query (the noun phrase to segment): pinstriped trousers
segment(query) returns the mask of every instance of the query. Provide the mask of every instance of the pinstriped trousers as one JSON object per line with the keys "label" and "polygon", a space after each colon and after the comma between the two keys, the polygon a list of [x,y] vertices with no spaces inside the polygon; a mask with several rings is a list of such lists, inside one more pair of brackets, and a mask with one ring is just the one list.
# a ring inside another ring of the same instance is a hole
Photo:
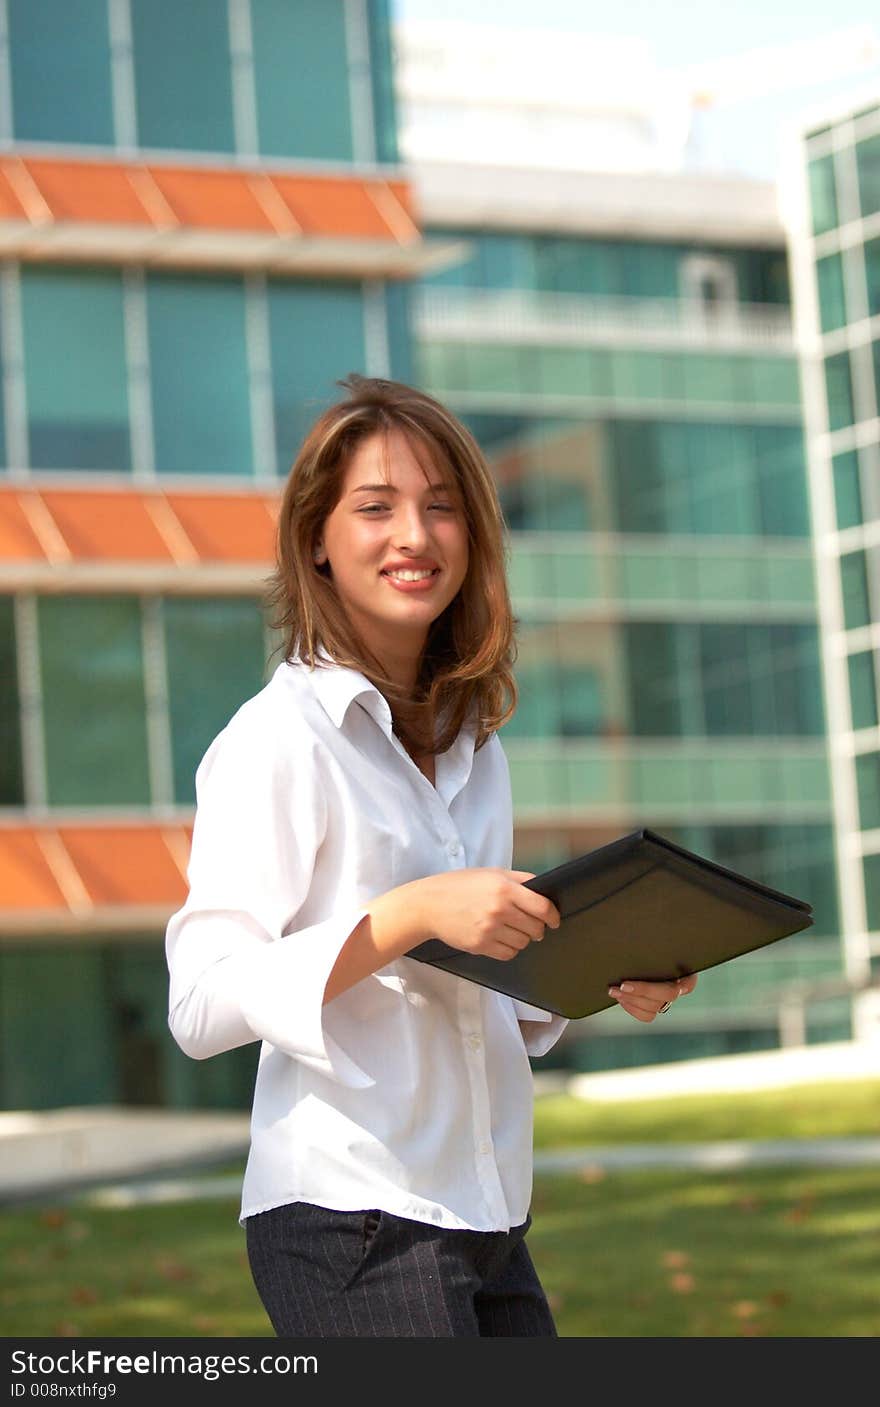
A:
{"label": "pinstriped trousers", "polygon": [[524,1240],[532,1219],[506,1233],[442,1228],[375,1210],[347,1212],[296,1202],[245,1218],[247,1252],[254,1283],[277,1337],[367,1337],[558,1336],[551,1311]]}

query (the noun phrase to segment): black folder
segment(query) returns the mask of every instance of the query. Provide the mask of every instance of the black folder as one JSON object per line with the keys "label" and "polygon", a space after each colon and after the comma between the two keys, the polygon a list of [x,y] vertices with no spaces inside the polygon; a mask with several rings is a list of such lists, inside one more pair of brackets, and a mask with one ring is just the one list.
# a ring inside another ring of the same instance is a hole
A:
{"label": "black folder", "polygon": [[461,952],[434,938],[410,950],[406,955],[559,1015],[577,1019],[616,1005],[607,988],[624,980],[670,980],[700,972],[804,930],[813,924],[812,906],[677,845],[652,829],[642,828],[525,881],[523,886],[551,898],[561,914],[561,925],[508,960]]}

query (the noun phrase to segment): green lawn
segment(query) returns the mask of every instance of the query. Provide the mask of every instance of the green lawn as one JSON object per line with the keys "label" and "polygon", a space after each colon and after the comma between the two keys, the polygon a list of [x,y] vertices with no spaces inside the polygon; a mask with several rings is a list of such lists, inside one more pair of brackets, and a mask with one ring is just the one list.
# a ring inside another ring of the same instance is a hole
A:
{"label": "green lawn", "polygon": [[[604,1174],[589,1165],[582,1175],[536,1177],[529,1245],[551,1298],[562,1337],[873,1337],[880,1334],[880,1203],[877,1168],[782,1167],[715,1173],[663,1169]],[[0,1211],[0,1254],[5,1269],[0,1308],[2,1336],[271,1337],[271,1330],[250,1280],[236,1200],[225,1199],[110,1209],[86,1201],[8,1207]],[[543,1096],[536,1106],[536,1146],[740,1138],[876,1135],[880,1132],[880,1079],[746,1095],[691,1096],[614,1105],[585,1104],[565,1096]]]}
{"label": "green lawn", "polygon": [[878,1062],[878,1079],[805,1085],[743,1093],[682,1094],[665,1099],[606,1101],[588,1101],[563,1094],[542,1096],[535,1101],[535,1147],[544,1149],[592,1144],[599,1145],[646,1142],[662,1143],[787,1138],[823,1138],[854,1136],[880,1136],[880,1066]]}

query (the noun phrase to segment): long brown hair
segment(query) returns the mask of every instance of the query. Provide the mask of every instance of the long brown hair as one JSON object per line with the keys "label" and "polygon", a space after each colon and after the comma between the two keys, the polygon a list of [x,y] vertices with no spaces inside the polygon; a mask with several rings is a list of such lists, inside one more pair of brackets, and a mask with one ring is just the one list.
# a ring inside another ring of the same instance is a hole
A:
{"label": "long brown hair", "polygon": [[[320,414],[303,441],[285,484],[277,523],[275,568],[268,580],[265,602],[271,626],[281,632],[285,660],[298,657],[312,667],[321,667],[320,650],[340,665],[362,672],[389,702],[396,734],[411,752],[430,754],[446,751],[471,713],[475,717],[477,749],[514,714],[518,695],[513,670],[516,653],[515,628],[507,581],[509,539],[492,472],[471,433],[446,408],[426,393],[403,383],[351,374],[338,383],[349,395]],[[336,593],[328,564],[315,565],[314,554],[325,520],[337,503],[349,457],[363,440],[397,429],[405,435],[426,474],[431,468],[453,473],[463,507],[469,538],[469,565],[460,591],[430,627],[419,665],[414,695],[410,698],[386,673],[354,627]]]}

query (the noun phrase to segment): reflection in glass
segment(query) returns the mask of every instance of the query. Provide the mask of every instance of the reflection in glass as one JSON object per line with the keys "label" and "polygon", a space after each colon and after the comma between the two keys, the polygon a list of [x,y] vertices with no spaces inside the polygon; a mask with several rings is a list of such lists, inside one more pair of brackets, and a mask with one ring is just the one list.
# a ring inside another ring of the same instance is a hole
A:
{"label": "reflection in glass", "polygon": [[[224,727],[238,707],[263,686],[266,653],[261,609],[256,598],[185,598],[168,598],[163,603],[174,775],[174,794],[177,804],[194,803],[194,772],[212,738]],[[212,687],[206,691],[205,680],[210,678]]]}
{"label": "reflection in glass", "polygon": [[873,651],[864,651],[848,656],[848,669],[852,728],[856,730],[877,726],[878,720],[877,695]]}
{"label": "reflection in glass", "polygon": [[834,456],[832,461],[837,524],[838,531],[863,523],[862,501],[859,477],[859,464],[858,453],[854,450]]}
{"label": "reflection in glass", "polygon": [[310,426],[322,410],[342,395],[336,381],[350,371],[364,374],[367,355],[363,285],[341,280],[273,280],[268,281],[268,300],[275,432],[279,473],[286,475]]}
{"label": "reflection in glass", "polygon": [[835,430],[855,424],[852,378],[849,353],[845,351],[825,359],[825,376],[830,430]]}
{"label": "reflection in glass", "polygon": [[147,304],[155,463],[159,473],[249,475],[253,469],[244,285],[242,278],[207,276],[201,278],[154,273],[147,277]]}
{"label": "reflection in glass", "polygon": [[26,266],[21,269],[21,293],[30,465],[35,468],[129,471],[131,462],[122,278],[116,270],[67,269]]}
{"label": "reflection in glass", "polygon": [[861,215],[863,219],[880,212],[880,133],[856,144],[855,150]]}
{"label": "reflection in glass", "polygon": [[107,0],[7,0],[13,131],[16,141],[114,145],[114,134],[109,27]]}
{"label": "reflection in glass", "polygon": [[812,217],[813,233],[818,235],[836,227],[839,222],[833,156],[829,154],[811,161],[808,168]]}
{"label": "reflection in glass", "polygon": [[856,772],[860,825],[863,830],[870,830],[880,827],[880,753],[860,754],[856,758]]}
{"label": "reflection in glass", "polygon": [[226,4],[210,0],[130,0],[138,143],[143,148],[234,153],[236,148],[233,115],[231,63],[229,44],[229,16]]}
{"label": "reflection in glass", "polygon": [[19,696],[14,604],[12,596],[0,597],[0,806],[20,806],[24,802],[20,721],[21,704]]}
{"label": "reflection in glass", "polygon": [[821,328],[823,332],[828,332],[844,326],[847,321],[842,256],[838,252],[816,260],[816,270],[818,290]]}
{"label": "reflection in glass", "polygon": [[149,803],[150,795],[140,601],[133,597],[44,596],[38,598],[39,642],[49,804],[54,805],[124,805]]}
{"label": "reflection in glass", "polygon": [[843,601],[845,626],[847,630],[858,628],[870,624],[871,616],[865,551],[859,550],[840,557],[841,586]]}
{"label": "reflection in glass", "polygon": [[[352,161],[353,155],[345,6],[320,0],[297,0],[296,5],[275,0],[249,0],[260,154],[269,156]],[[290,65],[295,58],[295,80]]]}

